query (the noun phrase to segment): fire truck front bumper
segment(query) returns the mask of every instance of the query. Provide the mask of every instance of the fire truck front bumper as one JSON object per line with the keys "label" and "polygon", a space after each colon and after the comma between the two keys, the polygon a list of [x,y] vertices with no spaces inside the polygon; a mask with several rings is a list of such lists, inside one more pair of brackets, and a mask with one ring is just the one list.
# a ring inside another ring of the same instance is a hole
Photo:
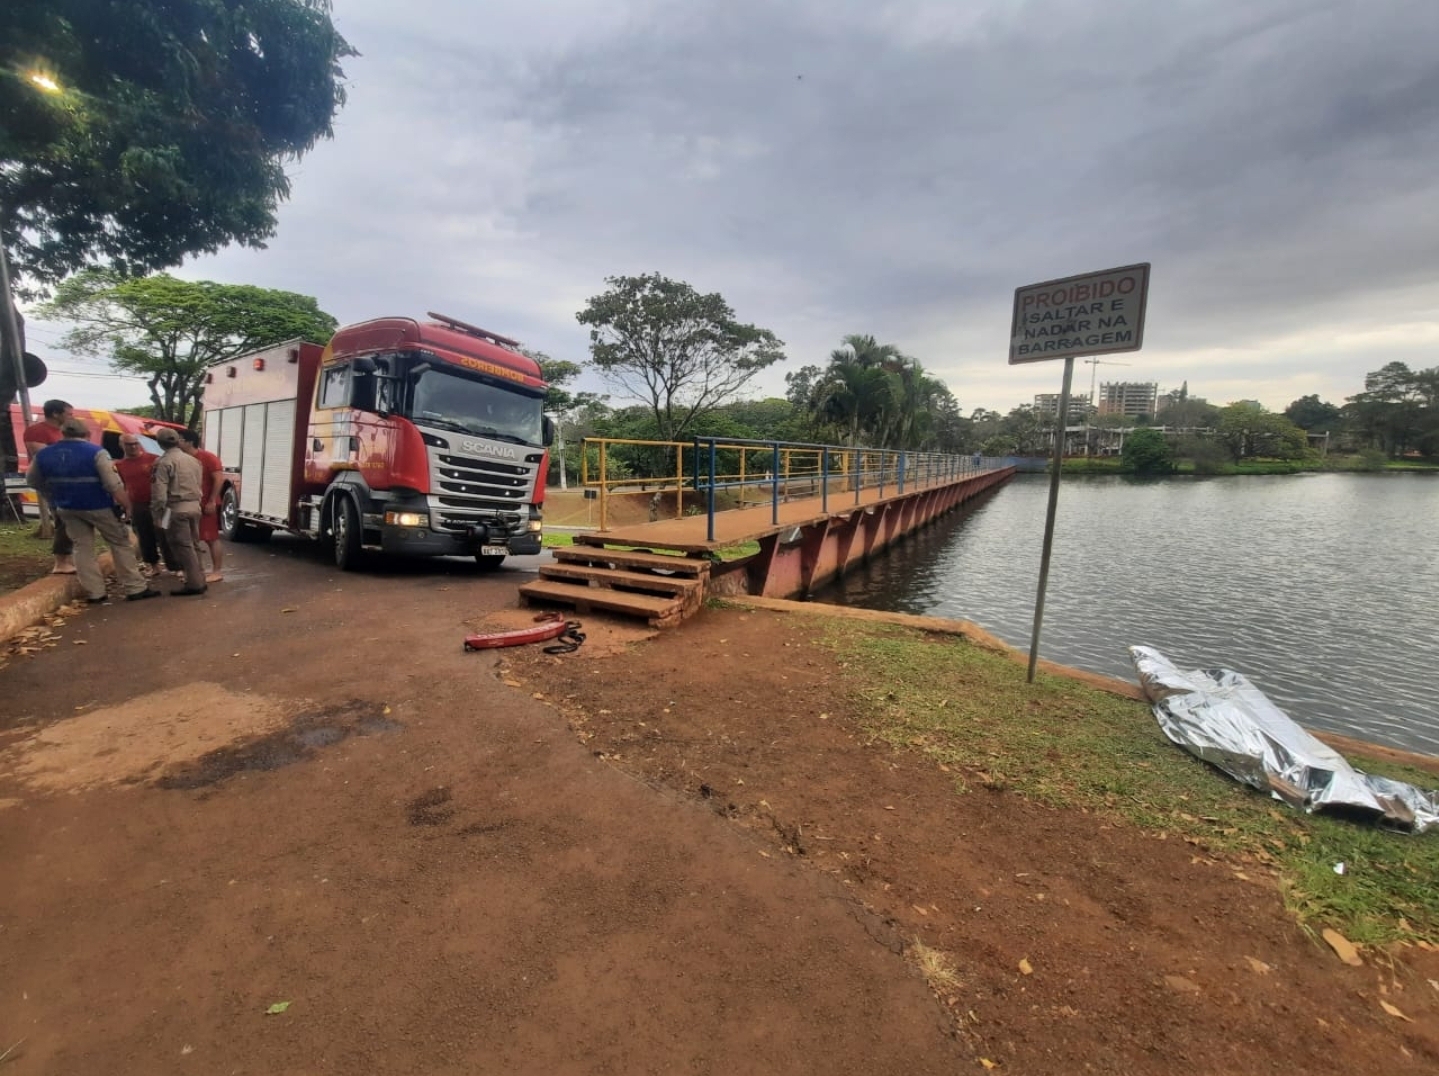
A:
{"label": "fire truck front bumper", "polygon": [[[511,531],[502,523],[473,525],[461,530],[443,530],[429,526],[429,519],[424,516],[400,512],[387,512],[381,531],[381,547],[384,553],[405,556],[536,555],[542,550],[541,531],[528,529],[516,533]],[[537,520],[529,526],[539,525]]]}

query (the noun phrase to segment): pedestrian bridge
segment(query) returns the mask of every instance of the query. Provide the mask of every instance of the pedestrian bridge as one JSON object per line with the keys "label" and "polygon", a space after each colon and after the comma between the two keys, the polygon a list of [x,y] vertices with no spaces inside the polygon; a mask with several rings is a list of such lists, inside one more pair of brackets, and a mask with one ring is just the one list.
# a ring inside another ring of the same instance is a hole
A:
{"label": "pedestrian bridge", "polygon": [[[600,503],[600,528],[576,535],[574,546],[553,548],[554,563],[542,565],[538,579],[519,588],[527,603],[568,605],[582,612],[602,610],[643,617],[656,626],[675,626],[701,607],[706,597],[741,594],[788,598],[803,597],[941,515],[1010,479],[1016,468],[1006,459],[813,445],[700,438],[684,443],[585,439],[582,484]],[[651,522],[610,527],[607,506],[610,495],[653,492]],[[648,462],[649,478],[636,478],[634,461]],[[664,478],[655,477],[656,460],[664,460]]]}

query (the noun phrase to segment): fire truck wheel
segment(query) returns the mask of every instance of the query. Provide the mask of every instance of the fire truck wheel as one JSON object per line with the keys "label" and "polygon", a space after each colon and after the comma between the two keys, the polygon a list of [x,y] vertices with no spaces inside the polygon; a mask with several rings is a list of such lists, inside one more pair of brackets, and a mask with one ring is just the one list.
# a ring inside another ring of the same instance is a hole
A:
{"label": "fire truck wheel", "polygon": [[220,532],[227,541],[242,542],[266,542],[274,533],[268,528],[253,525],[240,518],[238,496],[234,488],[229,488],[223,494],[220,516]]}
{"label": "fire truck wheel", "polygon": [[361,528],[358,510],[350,497],[340,494],[333,499],[331,510],[331,539],[335,566],[344,572],[358,570],[362,558],[361,541]]}
{"label": "fire truck wheel", "polygon": [[505,555],[494,555],[476,554],[475,559],[478,565],[481,570],[490,571],[499,569],[505,559]]}

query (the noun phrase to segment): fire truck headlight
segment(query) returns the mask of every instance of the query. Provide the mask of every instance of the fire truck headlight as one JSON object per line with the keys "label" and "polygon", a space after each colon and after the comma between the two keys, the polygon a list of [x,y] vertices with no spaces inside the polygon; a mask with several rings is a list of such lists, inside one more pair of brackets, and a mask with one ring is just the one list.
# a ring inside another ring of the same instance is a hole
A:
{"label": "fire truck headlight", "polygon": [[527,533],[541,533],[543,529],[542,520],[531,520],[527,522],[526,529]]}
{"label": "fire truck headlight", "polygon": [[427,526],[429,521],[427,514],[410,512],[385,512],[385,524],[408,527]]}

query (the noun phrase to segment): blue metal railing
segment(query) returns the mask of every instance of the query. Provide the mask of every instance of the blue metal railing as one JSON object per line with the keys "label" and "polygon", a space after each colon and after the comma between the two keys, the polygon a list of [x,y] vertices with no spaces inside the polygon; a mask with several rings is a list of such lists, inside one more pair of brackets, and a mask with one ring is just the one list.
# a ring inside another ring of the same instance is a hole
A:
{"label": "blue metal railing", "polygon": [[[715,541],[716,490],[734,488],[769,487],[771,522],[777,526],[783,486],[783,499],[820,496],[823,511],[829,512],[833,485],[838,480],[841,488],[834,492],[847,497],[852,493],[855,505],[860,503],[862,491],[874,488],[882,499],[887,488],[899,496],[912,489],[953,482],[1007,465],[1002,458],[788,442],[695,436],[693,469],[696,490],[706,493],[707,541]],[[767,453],[770,467],[761,480],[746,472],[746,455]],[[721,453],[739,454],[738,475],[720,467]]]}

